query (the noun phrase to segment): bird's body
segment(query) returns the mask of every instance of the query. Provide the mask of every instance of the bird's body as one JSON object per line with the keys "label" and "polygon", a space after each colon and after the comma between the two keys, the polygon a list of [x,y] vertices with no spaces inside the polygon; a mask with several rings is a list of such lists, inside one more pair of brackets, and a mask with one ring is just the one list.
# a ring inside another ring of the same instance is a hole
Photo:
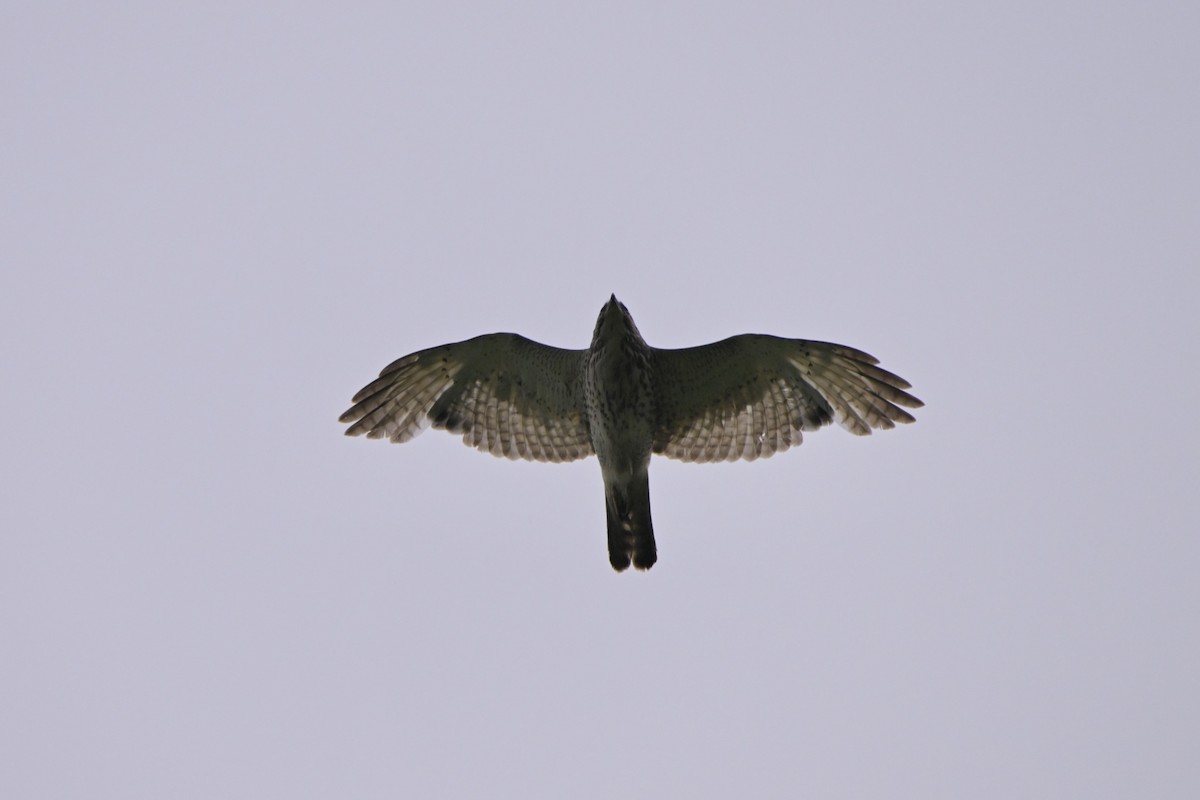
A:
{"label": "bird's body", "polygon": [[699,347],[671,350],[652,348],[643,340],[626,308],[613,297],[602,309],[588,350],[569,350],[542,345],[515,334],[492,334],[411,354],[392,363],[354,397],[355,405],[341,416],[349,434],[406,442],[429,424],[461,435],[466,443],[496,455],[547,461],[564,461],[597,455],[605,488],[610,562],[615,569],[652,567],[657,557],[650,512],[648,470],[652,452],[685,461],[749,460],[799,445],[802,432],[836,421],[855,435],[914,421],[900,406],[917,409],[923,403],[904,391],[910,384],[877,366],[875,358],[852,348],[826,343],[750,334]]}
{"label": "bird's body", "polygon": [[591,345],[583,361],[584,402],[593,448],[600,464],[605,490],[610,564],[619,571],[627,568],[632,561],[638,569],[649,569],[657,558],[650,513],[648,470],[653,447],[656,410],[653,356],[624,307],[610,302],[598,320]]}

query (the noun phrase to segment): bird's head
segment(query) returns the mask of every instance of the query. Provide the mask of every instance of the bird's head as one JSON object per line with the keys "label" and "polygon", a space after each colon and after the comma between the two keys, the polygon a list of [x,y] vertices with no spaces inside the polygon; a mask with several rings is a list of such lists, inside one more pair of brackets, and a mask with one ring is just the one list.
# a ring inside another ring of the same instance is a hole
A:
{"label": "bird's head", "polygon": [[613,294],[600,311],[593,334],[593,347],[600,342],[616,341],[630,337],[641,339],[641,335],[626,307]]}

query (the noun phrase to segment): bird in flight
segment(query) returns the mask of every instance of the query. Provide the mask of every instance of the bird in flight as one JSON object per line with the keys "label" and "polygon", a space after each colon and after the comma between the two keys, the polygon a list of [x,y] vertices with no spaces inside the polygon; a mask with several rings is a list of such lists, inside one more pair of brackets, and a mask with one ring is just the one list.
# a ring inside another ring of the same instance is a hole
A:
{"label": "bird in flight", "polygon": [[605,488],[609,559],[614,570],[649,569],[658,560],[650,512],[648,469],[651,453],[694,463],[767,457],[802,443],[802,433],[835,422],[857,436],[915,421],[907,410],[922,407],[905,380],[877,366],[877,359],[860,350],[837,344],[756,334],[738,335],[715,343],[683,349],[660,349],[647,346],[626,307],[613,296],[601,309],[589,348],[576,350],[547,346],[513,333],[495,333],[416,352],[394,361],[353,397],[353,406],[340,416],[348,434],[405,443],[430,425],[462,436],[465,443],[493,455],[559,463],[597,455]]}

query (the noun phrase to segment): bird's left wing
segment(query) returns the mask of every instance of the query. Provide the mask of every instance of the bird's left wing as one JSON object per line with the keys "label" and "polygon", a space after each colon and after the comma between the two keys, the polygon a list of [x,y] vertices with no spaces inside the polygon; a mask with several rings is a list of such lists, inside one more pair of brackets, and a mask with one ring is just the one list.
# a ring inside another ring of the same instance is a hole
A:
{"label": "bird's left wing", "polygon": [[511,333],[487,335],[414,353],[395,361],[381,372],[380,377],[360,390],[353,398],[354,405],[339,417],[341,422],[353,423],[344,433],[406,442],[429,425],[462,434],[464,443],[498,456],[557,462],[583,458],[593,453],[579,383],[584,351],[550,347]]}
{"label": "bird's left wing", "polygon": [[834,421],[857,435],[869,434],[873,428],[893,428],[896,422],[909,423],[915,420],[904,408],[919,408],[923,403],[905,391],[911,386],[901,378],[878,367],[876,358],[853,348],[829,343],[749,334],[702,346],[675,350],[653,349],[659,403],[653,452],[679,460],[705,462],[766,457],[801,443],[802,431],[813,430]]}

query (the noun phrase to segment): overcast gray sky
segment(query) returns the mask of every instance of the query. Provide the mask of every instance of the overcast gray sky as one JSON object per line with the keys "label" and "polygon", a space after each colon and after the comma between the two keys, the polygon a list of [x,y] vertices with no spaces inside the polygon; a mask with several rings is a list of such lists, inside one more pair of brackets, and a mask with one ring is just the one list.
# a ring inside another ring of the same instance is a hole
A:
{"label": "overcast gray sky", "polygon": [[[1200,253],[1200,12],[1193,2],[1004,3],[224,3],[9,3],[0,37],[2,419],[0,578],[0,796],[7,798],[653,797],[1188,798],[1200,796],[1196,379]],[[842,342],[874,353],[927,403],[915,425],[861,439],[832,427],[768,461],[702,466],[655,460],[650,470],[660,562],[649,574],[614,574],[607,563],[602,485],[595,460],[553,466],[492,459],[435,430],[404,446],[344,438],[336,419],[354,392],[394,358],[421,348],[506,329],[558,346],[583,347],[610,291],[625,301],[651,345],[679,348],[750,331]]]}

